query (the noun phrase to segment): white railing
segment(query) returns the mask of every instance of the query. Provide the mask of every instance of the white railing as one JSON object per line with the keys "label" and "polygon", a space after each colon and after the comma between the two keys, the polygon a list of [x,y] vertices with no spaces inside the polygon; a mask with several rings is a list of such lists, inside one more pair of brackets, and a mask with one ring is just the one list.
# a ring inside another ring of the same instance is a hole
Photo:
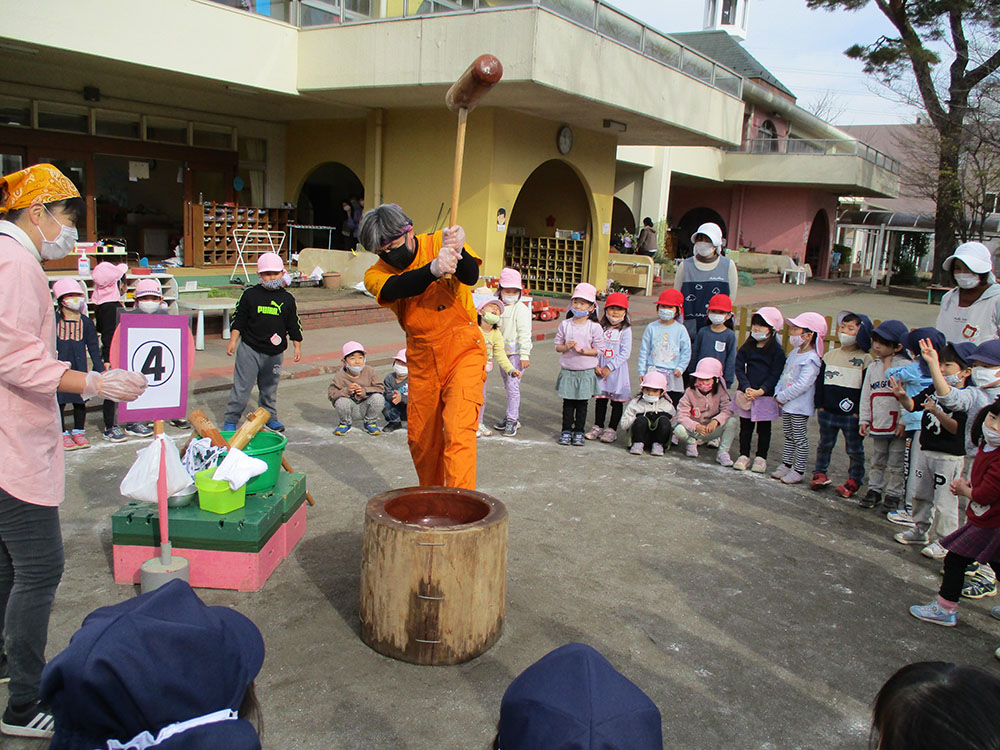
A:
{"label": "white railing", "polygon": [[808,155],[841,155],[858,156],[895,174],[899,174],[900,166],[898,161],[861,141],[849,139],[764,138],[749,139],[739,146],[726,149],[731,152],[759,154]]}
{"label": "white railing", "polygon": [[743,79],[739,74],[628,15],[601,0],[213,0],[221,4],[303,27],[329,26],[439,15],[490,12],[522,8],[541,8],[625,46],[657,62],[701,81],[738,99],[742,96]]}

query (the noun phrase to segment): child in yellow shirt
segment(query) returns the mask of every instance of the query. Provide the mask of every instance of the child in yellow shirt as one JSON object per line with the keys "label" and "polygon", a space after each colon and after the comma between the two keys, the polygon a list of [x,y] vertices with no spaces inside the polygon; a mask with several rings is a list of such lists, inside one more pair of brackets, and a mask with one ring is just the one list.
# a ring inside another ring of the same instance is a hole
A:
{"label": "child in yellow shirt", "polygon": [[[498,298],[491,296],[475,294],[474,301],[477,307],[479,323],[485,340],[487,353],[486,374],[492,370],[494,360],[499,364],[504,373],[511,377],[520,378],[521,372],[514,367],[506,353],[504,337],[498,327],[504,308],[504,303]],[[477,437],[488,436],[492,434],[491,430],[483,424],[485,405],[486,384],[484,378],[484,404],[479,413],[479,425],[477,431]]]}

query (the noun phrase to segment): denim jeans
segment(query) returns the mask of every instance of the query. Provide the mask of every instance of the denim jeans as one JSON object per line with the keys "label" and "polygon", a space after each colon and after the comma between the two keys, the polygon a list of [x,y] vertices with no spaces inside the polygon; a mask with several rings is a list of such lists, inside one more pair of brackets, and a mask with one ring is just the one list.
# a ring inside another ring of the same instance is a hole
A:
{"label": "denim jeans", "polygon": [[27,704],[37,699],[41,675],[45,662],[45,651],[51,606],[64,569],[64,554],[57,507],[36,505],[19,500],[0,488],[0,620],[3,624],[0,647],[7,655],[10,675],[9,702],[14,705]]}

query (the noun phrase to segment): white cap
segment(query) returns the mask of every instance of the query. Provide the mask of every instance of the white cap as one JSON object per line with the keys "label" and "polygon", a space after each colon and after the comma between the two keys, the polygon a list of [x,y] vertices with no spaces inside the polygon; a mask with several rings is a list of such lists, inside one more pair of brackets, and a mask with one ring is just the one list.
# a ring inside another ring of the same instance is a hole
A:
{"label": "white cap", "polygon": [[945,271],[951,272],[954,260],[959,260],[965,264],[971,272],[979,274],[993,272],[993,260],[991,251],[983,243],[972,241],[959,245],[953,254],[944,260],[943,267]]}
{"label": "white cap", "polygon": [[722,233],[721,229],[717,224],[709,222],[710,223],[701,224],[691,238],[693,243],[696,235],[701,234],[708,236],[715,247],[721,247],[722,243]]}

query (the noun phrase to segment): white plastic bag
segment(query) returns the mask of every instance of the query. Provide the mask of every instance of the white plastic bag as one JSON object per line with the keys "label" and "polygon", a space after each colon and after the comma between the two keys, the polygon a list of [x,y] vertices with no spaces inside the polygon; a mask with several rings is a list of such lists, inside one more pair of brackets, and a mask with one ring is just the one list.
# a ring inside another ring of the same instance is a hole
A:
{"label": "white plastic bag", "polygon": [[191,484],[193,480],[184,468],[181,462],[178,449],[172,440],[161,434],[156,436],[151,443],[137,452],[137,458],[120,484],[120,491],[122,495],[138,500],[153,503],[158,501],[157,484],[160,468],[161,445],[166,449],[166,487],[168,496],[178,492]]}
{"label": "white plastic bag", "polygon": [[316,266],[311,273],[309,278],[321,281],[323,274],[323,270],[320,266]]}

